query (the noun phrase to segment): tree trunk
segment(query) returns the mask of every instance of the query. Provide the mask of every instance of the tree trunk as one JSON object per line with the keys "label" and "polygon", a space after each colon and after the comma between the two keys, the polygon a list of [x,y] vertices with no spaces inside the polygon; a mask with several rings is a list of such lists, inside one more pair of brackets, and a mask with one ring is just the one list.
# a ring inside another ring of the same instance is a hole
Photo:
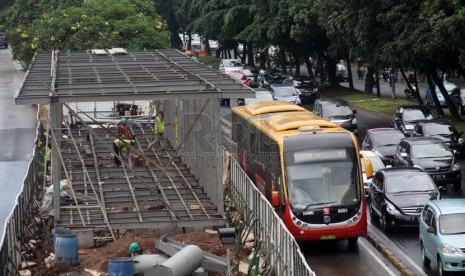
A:
{"label": "tree trunk", "polygon": [[448,106],[452,121],[457,122],[463,121],[462,120],[459,114],[457,109],[452,99],[445,88],[443,79],[441,78],[436,74],[432,74],[431,76],[433,81],[438,87],[444,98],[445,99]]}
{"label": "tree trunk", "polygon": [[375,73],[375,78],[376,92],[377,98],[380,98],[381,96],[380,85],[379,80],[380,80],[379,76],[379,72],[377,70]]}
{"label": "tree trunk", "polygon": [[204,37],[204,42],[205,54],[209,56],[211,56],[211,49],[209,44],[209,40],[208,37]]}
{"label": "tree trunk", "polygon": [[373,88],[375,85],[375,81],[373,77],[373,76],[375,73],[375,72],[374,68],[369,65],[367,67],[367,71],[365,79],[365,88],[364,92],[371,94],[373,94]]}
{"label": "tree trunk", "polygon": [[310,62],[310,56],[306,56],[305,59],[305,63],[307,68],[308,74],[313,80],[315,76],[314,77],[313,68],[313,62]]}
{"label": "tree trunk", "polygon": [[247,64],[251,66],[252,66],[256,65],[254,63],[253,44],[252,43],[248,43],[247,46]]}
{"label": "tree trunk", "polygon": [[349,85],[349,89],[354,90],[354,87],[352,75],[352,71],[350,59],[349,54],[348,54],[346,58],[346,61],[348,73],[349,79],[348,78]]}
{"label": "tree trunk", "polygon": [[444,115],[443,109],[442,108],[437,97],[436,91],[435,90],[435,86],[433,80],[431,76],[435,74],[435,72],[431,73],[432,72],[428,72],[427,77],[428,84],[430,88],[433,101],[435,105],[437,112],[440,117],[443,117]]}

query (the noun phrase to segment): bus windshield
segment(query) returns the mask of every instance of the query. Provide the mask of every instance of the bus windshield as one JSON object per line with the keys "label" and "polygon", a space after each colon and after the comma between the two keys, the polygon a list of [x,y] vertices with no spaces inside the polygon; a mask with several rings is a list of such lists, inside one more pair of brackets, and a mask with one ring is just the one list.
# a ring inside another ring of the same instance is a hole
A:
{"label": "bus windshield", "polygon": [[336,206],[347,206],[356,204],[360,202],[360,194],[358,185],[358,173],[355,158],[351,158],[348,149],[310,149],[312,150],[298,151],[287,155],[286,170],[287,187],[291,209],[297,212],[304,209],[307,210]]}

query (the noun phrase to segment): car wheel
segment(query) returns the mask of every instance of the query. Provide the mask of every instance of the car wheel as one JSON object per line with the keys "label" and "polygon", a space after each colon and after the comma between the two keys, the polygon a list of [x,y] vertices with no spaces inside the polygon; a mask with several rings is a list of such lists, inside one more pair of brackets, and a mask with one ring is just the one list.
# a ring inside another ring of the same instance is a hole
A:
{"label": "car wheel", "polygon": [[385,233],[389,232],[391,228],[390,224],[390,220],[387,217],[386,213],[384,211],[381,218],[381,225],[382,229]]}
{"label": "car wheel", "polygon": [[429,266],[431,261],[425,256],[425,250],[423,245],[421,242],[420,246],[421,244],[421,254],[422,262],[424,266]]}
{"label": "car wheel", "polygon": [[461,181],[459,182],[454,182],[453,187],[454,185],[454,190],[457,191],[461,190]]}
{"label": "car wheel", "polygon": [[450,274],[446,271],[445,271],[440,257],[438,256],[437,260],[438,264],[438,268],[439,274],[441,276],[446,276]]}

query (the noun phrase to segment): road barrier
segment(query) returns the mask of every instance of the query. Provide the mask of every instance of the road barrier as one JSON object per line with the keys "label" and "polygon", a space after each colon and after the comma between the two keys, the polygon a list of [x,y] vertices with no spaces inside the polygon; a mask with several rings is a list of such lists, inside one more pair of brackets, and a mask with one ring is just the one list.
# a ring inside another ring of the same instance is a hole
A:
{"label": "road barrier", "polygon": [[232,206],[241,213],[247,226],[251,228],[256,238],[262,242],[262,248],[266,255],[266,263],[271,266],[271,272],[274,275],[314,276],[315,274],[308,265],[295,240],[281,220],[274,211],[274,209],[264,196],[255,186],[242,169],[235,159],[231,155],[230,160],[231,196]]}

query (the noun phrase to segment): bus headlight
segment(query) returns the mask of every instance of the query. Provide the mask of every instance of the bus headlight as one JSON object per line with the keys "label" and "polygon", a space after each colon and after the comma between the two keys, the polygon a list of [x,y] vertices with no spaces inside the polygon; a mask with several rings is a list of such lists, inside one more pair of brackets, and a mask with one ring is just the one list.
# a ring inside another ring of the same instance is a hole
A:
{"label": "bus headlight", "polygon": [[391,203],[387,203],[386,208],[387,213],[391,214],[392,215],[396,214],[397,211],[395,207]]}

